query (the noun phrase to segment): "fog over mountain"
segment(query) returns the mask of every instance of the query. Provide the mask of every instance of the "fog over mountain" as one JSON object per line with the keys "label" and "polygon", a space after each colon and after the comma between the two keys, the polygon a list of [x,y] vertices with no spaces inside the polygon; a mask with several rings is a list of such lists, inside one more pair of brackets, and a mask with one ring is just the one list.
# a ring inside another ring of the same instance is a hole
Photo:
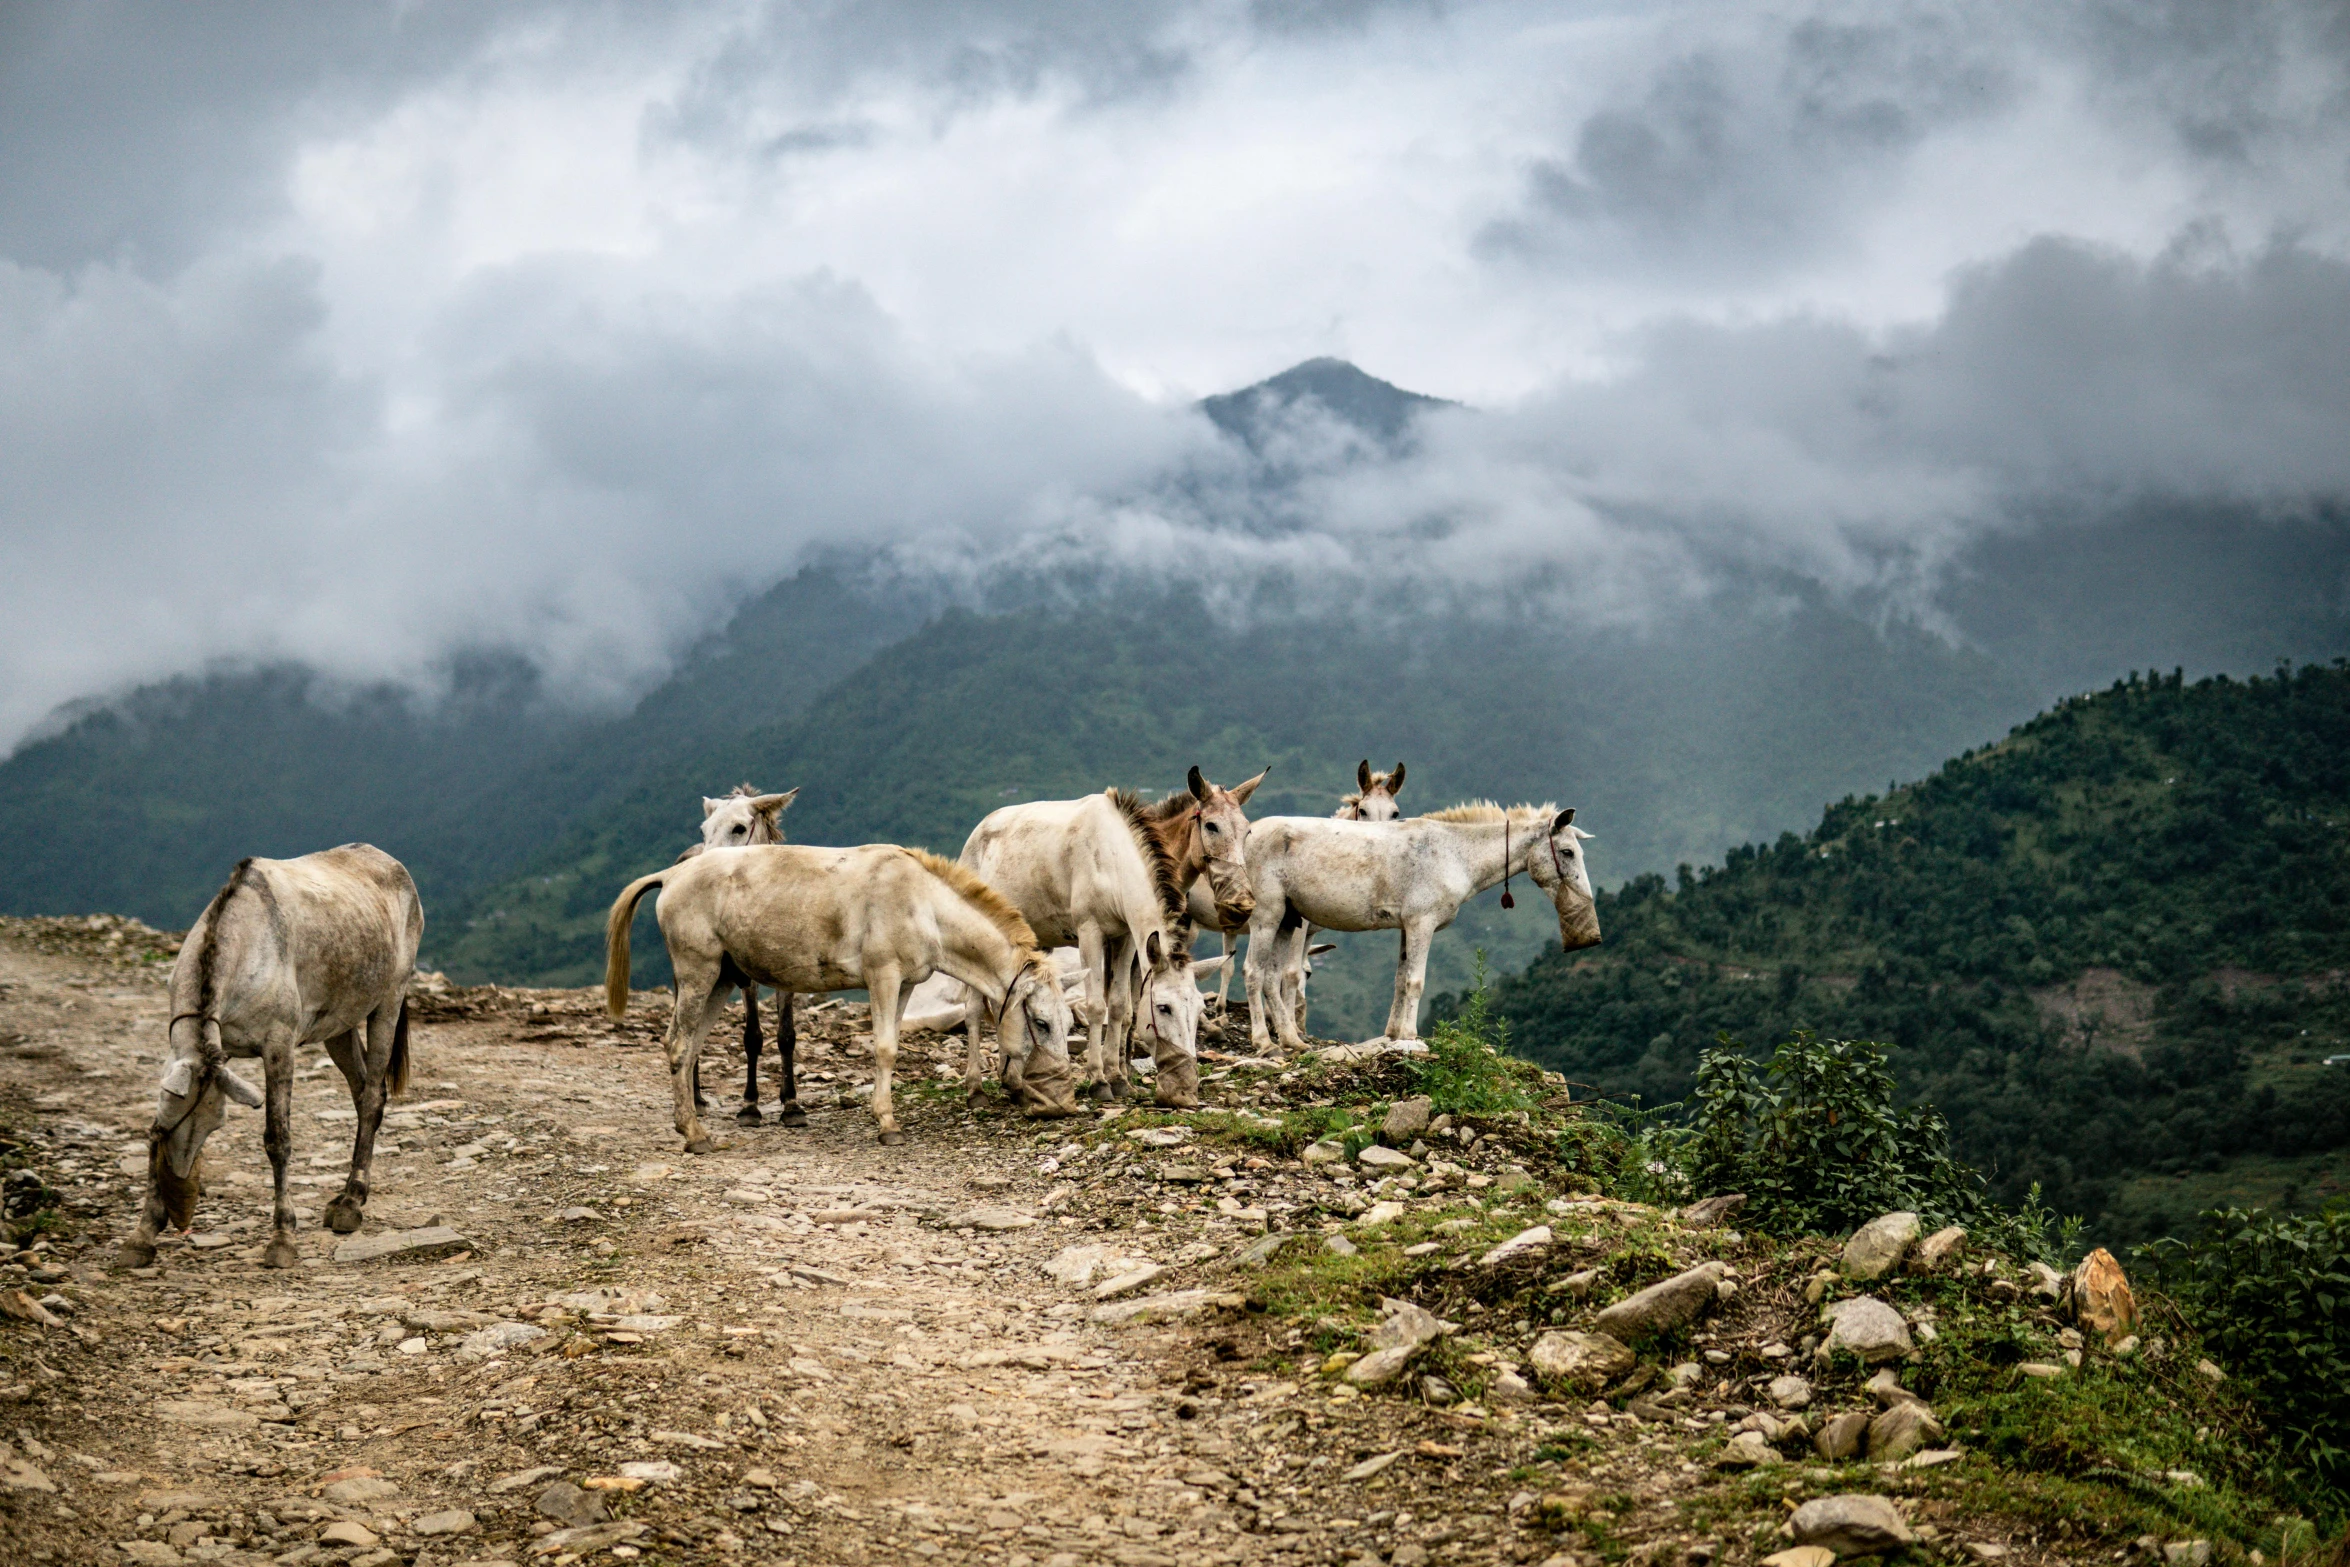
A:
{"label": "fog over mountain", "polygon": [[[2227,659],[2339,651],[2350,438],[2350,22],[2336,5],[1707,6],[744,3],[660,9],[500,6],[11,8],[0,27],[0,744],[15,745],[68,704],[207,669],[295,662],[331,680],[441,690],[469,660],[519,657],[556,704],[617,711],[761,591],[813,559],[873,555],[942,599],[1142,580],[1191,586],[1231,618],[1312,606],[1524,612],[1634,636],[1761,583],[1809,582],[1864,615],[1910,619],[1962,641],[2083,633],[2080,616],[1980,591],[2035,550],[2107,558],[2125,595],[2200,580],[2231,617]],[[1243,442],[1198,403],[1324,355],[1431,398],[1402,440],[1314,397],[1264,399]],[[2157,605],[2133,662],[2195,661]]]}

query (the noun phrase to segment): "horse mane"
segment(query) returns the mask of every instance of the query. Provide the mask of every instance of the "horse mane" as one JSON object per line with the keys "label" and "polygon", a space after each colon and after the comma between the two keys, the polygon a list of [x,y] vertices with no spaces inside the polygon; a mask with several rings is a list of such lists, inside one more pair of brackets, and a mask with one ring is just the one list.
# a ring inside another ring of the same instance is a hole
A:
{"label": "horse mane", "polygon": [[1171,822],[1198,803],[1194,796],[1186,789],[1172,792],[1156,803],[1142,807],[1148,817],[1154,823]]}
{"label": "horse mane", "polygon": [[738,784],[723,798],[754,798],[761,793],[758,787],[746,781]]}
{"label": "horse mane", "polygon": [[1521,803],[1506,809],[1489,799],[1461,803],[1414,819],[1420,820],[1467,824],[1502,822],[1506,818],[1513,820],[1542,816],[1555,816],[1557,809],[1556,804],[1547,802],[1540,805]]}
{"label": "horse mane", "polygon": [[1174,856],[1155,827],[1151,808],[1131,791],[1114,788],[1106,792],[1114,808],[1118,810],[1132,834],[1155,887],[1164,920],[1171,932],[1187,919],[1188,899],[1180,883],[1179,870]]}
{"label": "horse mane", "polygon": [[1039,948],[1032,929],[1018,910],[985,880],[963,865],[923,849],[909,848],[904,851],[935,877],[944,882],[992,921],[1003,934],[1017,946],[1033,953]]}

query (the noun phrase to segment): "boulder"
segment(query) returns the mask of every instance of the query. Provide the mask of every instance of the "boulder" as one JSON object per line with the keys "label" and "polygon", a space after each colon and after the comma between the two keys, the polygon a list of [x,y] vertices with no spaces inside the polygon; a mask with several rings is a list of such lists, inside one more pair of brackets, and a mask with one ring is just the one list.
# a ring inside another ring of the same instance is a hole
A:
{"label": "boulder", "polygon": [[1776,1377],[1768,1384],[1767,1395],[1777,1407],[1788,1410],[1798,1410],[1809,1406],[1813,1397],[1813,1385],[1801,1376],[1789,1374]]}
{"label": "boulder", "polygon": [[1915,1271],[1929,1274],[1942,1272],[1956,1265],[1963,1253],[1967,1232],[1962,1226],[1952,1225],[1937,1231],[1920,1242],[1912,1256],[1911,1265]]}
{"label": "boulder", "polygon": [[1909,1354],[1914,1347],[1906,1324],[1894,1308],[1873,1296],[1864,1295],[1831,1304],[1824,1314],[1831,1326],[1824,1348],[1832,1357],[1838,1350],[1855,1356],[1867,1364],[1879,1364]]}
{"label": "boulder", "polygon": [[1418,1341],[1375,1350],[1350,1363],[1345,1369],[1344,1376],[1348,1383],[1362,1387],[1379,1386],[1393,1380],[1422,1349],[1425,1341]]}
{"label": "boulder", "polygon": [[1871,1462],[1890,1462],[1904,1458],[1921,1448],[1945,1440],[1944,1429],[1930,1408],[1923,1403],[1905,1400],[1892,1403],[1871,1421],[1868,1428],[1867,1451]]}
{"label": "boulder", "polygon": [[1859,1412],[1849,1412],[1834,1417],[1825,1422],[1814,1438],[1814,1448],[1824,1460],[1835,1464],[1859,1458],[1870,1424],[1870,1416]]}
{"label": "boulder", "polygon": [[1732,1193],[1707,1198],[1681,1209],[1678,1215],[1680,1222],[1687,1226],[1699,1228],[1718,1227],[1728,1222],[1748,1201],[1744,1193]]}
{"label": "boulder", "polygon": [[1433,1107],[1430,1098],[1420,1096],[1397,1101],[1390,1107],[1382,1126],[1383,1136],[1398,1141],[1419,1136],[1429,1128]]}
{"label": "boulder", "polygon": [[1529,1350],[1529,1362],[1538,1375],[1549,1381],[1586,1388],[1600,1386],[1632,1370],[1637,1361],[1633,1352],[1625,1343],[1605,1332],[1588,1333],[1569,1330],[1546,1332]]}
{"label": "boulder", "polygon": [[1727,1468],[1752,1468],[1779,1464],[1784,1460],[1761,1431],[1748,1430],[1736,1433],[1714,1459],[1717,1466]]}
{"label": "boulder", "polygon": [[1853,1233],[1845,1245],[1841,1265],[1843,1273],[1849,1278],[1865,1281],[1882,1279],[1896,1271],[1919,1240],[1923,1228],[1916,1213],[1896,1211],[1873,1219]]}
{"label": "boulder", "polygon": [[1725,1264],[1710,1261],[1642,1290],[1600,1311],[1595,1324],[1600,1331],[1628,1344],[1679,1329],[1700,1315],[1717,1297],[1717,1286],[1728,1271]]}
{"label": "boulder", "polygon": [[1840,1557],[1877,1554],[1914,1542],[1915,1538],[1890,1500],[1878,1495],[1848,1494],[1813,1499],[1798,1508],[1788,1523],[1798,1544],[1825,1546]]}
{"label": "boulder", "polygon": [[1452,1326],[1423,1308],[1409,1302],[1391,1299],[1382,1303],[1386,1315],[1371,1334],[1369,1342],[1375,1351],[1407,1345],[1418,1347],[1448,1332]]}
{"label": "boulder", "polygon": [[1547,1225],[1538,1225],[1520,1232],[1482,1255],[1478,1261],[1481,1266],[1494,1267],[1547,1248],[1553,1243],[1553,1233]]}
{"label": "boulder", "polygon": [[1357,1164],[1367,1169],[1394,1172],[1408,1171],[1415,1167],[1415,1163],[1405,1152],[1375,1144],[1364,1147],[1356,1156]]}
{"label": "boulder", "polygon": [[417,1517],[411,1521],[409,1526],[414,1533],[427,1537],[449,1536],[472,1532],[477,1526],[477,1520],[471,1511],[460,1508],[445,1510]]}
{"label": "boulder", "polygon": [[1339,1163],[1345,1159],[1342,1143],[1325,1139],[1307,1145],[1301,1152],[1302,1161],[1309,1166]]}
{"label": "boulder", "polygon": [[535,1507],[539,1514],[554,1521],[561,1528],[585,1527],[606,1521],[608,1516],[603,1493],[584,1489],[567,1481],[557,1481],[544,1489],[536,1498]]}
{"label": "boulder", "polygon": [[2074,1316],[2081,1328],[2101,1334],[2110,1347],[2129,1335],[2138,1318],[2133,1293],[2118,1262],[2105,1248],[2098,1248],[2087,1254],[2071,1275],[2071,1297]]}
{"label": "boulder", "polygon": [[380,1477],[359,1476],[336,1481],[328,1485],[321,1494],[327,1502],[342,1508],[362,1508],[398,1495],[402,1489],[397,1483]]}
{"label": "boulder", "polygon": [[1505,1370],[1496,1374],[1487,1390],[1487,1396],[1496,1402],[1523,1403],[1534,1401],[1536,1394],[1534,1387],[1514,1371]]}
{"label": "boulder", "polygon": [[2062,1300],[2067,1282],[2067,1277],[2046,1264],[2036,1261],[2025,1264],[2031,1279],[2028,1290],[2031,1295],[2045,1303],[2054,1304]]}

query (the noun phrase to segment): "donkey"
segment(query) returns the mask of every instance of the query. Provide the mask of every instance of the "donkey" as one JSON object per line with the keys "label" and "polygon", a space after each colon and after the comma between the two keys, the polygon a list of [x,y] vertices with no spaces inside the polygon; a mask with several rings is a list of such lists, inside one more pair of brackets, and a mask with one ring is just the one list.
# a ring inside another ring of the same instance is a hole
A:
{"label": "donkey", "polygon": [[[1332,819],[1389,823],[1402,815],[1394,797],[1405,781],[1405,764],[1399,761],[1389,773],[1372,773],[1366,757],[1358,762],[1358,792],[1344,795]],[[1228,1003],[1230,977],[1237,965],[1230,962],[1241,934],[1247,929],[1245,914],[1240,920],[1225,920],[1220,909],[1210,908],[1195,890],[1189,906],[1195,923],[1219,931],[1225,963],[1219,975],[1217,998],[1220,1012]],[[1310,952],[1307,966],[1294,975],[1289,986],[1299,997],[1299,1026],[1303,1028],[1303,979],[1310,970]],[[1320,950],[1334,950],[1326,943]],[[1307,929],[1307,939],[1315,932]]]}
{"label": "donkey", "polygon": [[[1077,945],[1085,972],[1087,1027],[1086,1072],[1099,1098],[1123,1098],[1129,1093],[1128,1040],[1136,1009],[1135,963],[1141,962],[1141,1009],[1154,1050],[1154,1096],[1161,1105],[1197,1106],[1197,1029],[1204,1002],[1190,973],[1191,929],[1177,861],[1148,806],[1130,792],[1114,789],[1075,800],[1026,802],[1001,808],[982,820],[965,844],[959,862],[1001,891],[1048,946]],[[975,1011],[965,1019],[969,1030],[965,1082],[968,1100],[979,1095],[983,1060],[979,1018]]]}
{"label": "donkey", "polygon": [[1253,1049],[1270,1047],[1269,1017],[1286,1051],[1303,1048],[1295,996],[1284,992],[1294,964],[1284,946],[1303,943],[1306,924],[1341,931],[1399,928],[1400,953],[1393,1001],[1384,1038],[1414,1040],[1430,940],[1472,895],[1524,873],[1554,902],[1565,951],[1596,945],[1601,937],[1581,842],[1593,836],[1573,826],[1574,809],[1479,802],[1382,825],[1312,818],[1266,818],[1252,826],[1247,847],[1256,907],[1250,923],[1246,975]]}
{"label": "donkey", "polygon": [[1019,1088],[1030,1115],[1075,1114],[1075,1075],[1067,1054],[1069,1017],[1052,962],[1019,914],[977,876],[928,852],[881,844],[850,848],[763,846],[710,852],[628,884],[607,918],[606,1000],[611,1017],[623,1016],[628,999],[629,925],[641,897],[662,888],[657,913],[678,986],[666,1040],[676,1126],[690,1154],[716,1150],[695,1112],[689,1081],[719,995],[732,986],[762,983],[788,995],[865,987],[871,995],[876,1070],[872,1103],[882,1144],[904,1143],[891,1096],[901,1011],[912,988],[935,971],[945,971],[986,999],[1008,1041],[1016,1028],[1026,1047],[1015,1051]]}
{"label": "donkey", "polygon": [[[193,1227],[204,1143],[226,1119],[225,1099],[265,1109],[264,1142],[274,1176],[273,1231],[261,1262],[272,1269],[296,1266],[295,1215],[287,1196],[292,1068],[297,1048],[321,1042],[349,1085],[358,1120],[344,1189],[327,1204],[326,1222],[338,1234],[360,1228],[374,1144],[387,1094],[405,1091],[409,1072],[407,997],[424,919],[411,876],[397,860],[370,845],[354,843],[290,860],[243,859],[188,933],[170,979],[169,1055],[149,1135],[149,1187],[136,1229],[120,1246],[127,1266],[151,1266],[158,1232],[167,1223],[184,1233]],[[263,1063],[266,1099],[227,1065],[230,1058],[257,1058]]]}
{"label": "donkey", "polygon": [[[785,843],[779,816],[796,798],[798,788],[778,794],[764,794],[746,781],[722,798],[703,797],[702,841],[679,854],[680,861],[696,856],[709,848]],[[781,1082],[777,1113],[778,1125],[803,1128],[808,1120],[797,1099],[795,1066],[796,1036],[791,997],[786,993],[777,995],[777,1055]],[[736,1117],[738,1124],[753,1126],[762,1123],[758,1103],[758,1064],[762,1046],[757,986],[743,987],[745,1015],[742,1037],[746,1068],[742,1107]],[[697,1109],[707,1108],[697,1067],[693,1088]]]}

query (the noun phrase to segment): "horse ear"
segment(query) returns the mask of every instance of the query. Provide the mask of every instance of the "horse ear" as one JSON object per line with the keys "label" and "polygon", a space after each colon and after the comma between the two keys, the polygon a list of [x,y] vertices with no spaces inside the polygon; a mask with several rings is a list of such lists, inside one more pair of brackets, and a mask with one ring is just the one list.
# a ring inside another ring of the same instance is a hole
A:
{"label": "horse ear", "polygon": [[1161,966],[1164,947],[1162,934],[1157,931],[1151,931],[1146,937],[1144,952],[1147,965],[1152,968]]}
{"label": "horse ear", "polygon": [[1259,774],[1232,788],[1229,792],[1236,803],[1244,805],[1269,773],[1270,769],[1269,764]]}
{"label": "horse ear", "polygon": [[1572,830],[1575,837],[1580,840],[1590,841],[1595,840],[1596,836],[1576,826]]}
{"label": "horse ear", "polygon": [[1406,768],[1400,760],[1393,768],[1388,777],[1388,792],[1391,797],[1399,793],[1404,781]]}
{"label": "horse ear", "polygon": [[260,1108],[264,1102],[262,1093],[242,1080],[226,1066],[216,1068],[217,1078],[223,1090],[229,1098],[248,1108]]}
{"label": "horse ear", "polygon": [[790,807],[799,791],[796,787],[792,790],[777,794],[766,794],[755,797],[751,802],[753,810],[762,814],[776,814]]}
{"label": "horse ear", "polygon": [[1562,810],[1554,817],[1550,830],[1553,835],[1572,824],[1576,813],[1575,808],[1569,807]]}
{"label": "horse ear", "polygon": [[1373,781],[1366,757],[1358,763],[1358,787],[1361,792],[1367,794],[1372,791]]}
{"label": "horse ear", "polygon": [[1193,765],[1188,769],[1187,782],[1190,793],[1200,802],[1205,803],[1210,799],[1210,787],[1197,765]]}
{"label": "horse ear", "polygon": [[1336,943],[1321,943],[1309,945],[1306,951],[1306,957],[1310,959],[1336,950]]}
{"label": "horse ear", "polygon": [[719,808],[726,802],[722,799],[714,799],[710,797],[701,797],[705,820]]}

